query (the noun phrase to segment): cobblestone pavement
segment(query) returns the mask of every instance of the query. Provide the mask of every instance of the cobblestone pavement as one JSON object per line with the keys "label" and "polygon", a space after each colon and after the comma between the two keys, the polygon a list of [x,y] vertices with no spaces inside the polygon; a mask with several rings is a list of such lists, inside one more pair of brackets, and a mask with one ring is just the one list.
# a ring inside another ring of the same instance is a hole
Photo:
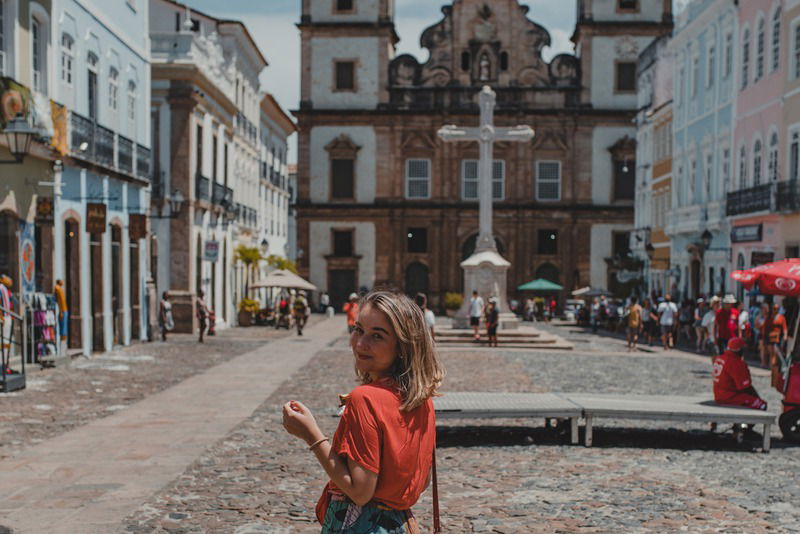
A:
{"label": "cobblestone pavement", "polygon": [[[800,532],[799,490],[800,448],[781,442],[776,431],[771,454],[754,453],[736,446],[728,433],[711,434],[703,425],[665,422],[598,421],[593,448],[565,445],[562,439],[540,422],[513,420],[448,420],[440,425],[438,461],[444,532],[552,533],[645,532],[713,532],[736,533]],[[335,430],[336,395],[354,387],[351,359],[344,335],[328,350],[321,352],[224,439],[216,443],[180,476],[124,521],[119,532],[170,532],[301,533],[319,532],[312,510],[325,481],[322,470],[300,441],[285,434],[280,423],[280,405],[289,398],[307,402],[328,436]],[[556,353],[482,349],[460,351],[446,350],[441,354],[448,372],[444,390],[529,391],[575,391],[690,394],[710,392],[710,364],[702,358],[660,353],[627,355],[620,341],[593,339],[571,352]],[[424,526],[431,526],[430,496],[426,493],[414,509]],[[779,400],[763,374],[754,376],[755,385],[776,408]]]}
{"label": "cobblestone pavement", "polygon": [[[109,353],[99,353],[90,358],[79,356],[64,366],[41,369],[34,365],[27,366],[26,389],[0,396],[0,459],[10,456],[24,448],[64,433],[76,427],[105,416],[200,373],[213,366],[231,359],[278,337],[295,335],[294,331],[262,327],[219,329],[216,336],[206,337],[203,344],[198,343],[196,337],[188,334],[170,334],[167,342],[137,343],[127,347],[120,347]],[[312,316],[312,321],[318,320],[318,316]]]}

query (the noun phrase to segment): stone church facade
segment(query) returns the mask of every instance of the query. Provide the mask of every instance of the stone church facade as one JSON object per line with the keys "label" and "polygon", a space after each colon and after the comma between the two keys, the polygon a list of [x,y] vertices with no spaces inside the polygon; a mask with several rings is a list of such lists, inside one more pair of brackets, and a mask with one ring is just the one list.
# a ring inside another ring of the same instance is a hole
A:
{"label": "stone church facade", "polygon": [[443,18],[422,32],[421,43],[431,54],[424,64],[408,54],[396,56],[393,0],[304,0],[301,22],[302,61],[301,104],[297,112],[299,132],[297,226],[298,259],[300,271],[338,304],[353,290],[389,284],[411,293],[425,291],[436,308],[447,291],[463,292],[460,262],[472,252],[478,231],[477,175],[478,143],[443,143],[435,134],[442,125],[476,126],[479,114],[476,95],[484,84],[497,92],[496,126],[531,125],[537,133],[530,143],[495,143],[493,173],[494,231],[501,254],[510,261],[509,289],[537,277],[553,280],[569,290],[589,285],[630,292],[615,274],[627,268],[629,234],[633,227],[635,161],[636,57],[655,38],[672,30],[671,0],[577,0],[578,18],[573,37],[576,55],[559,54],[546,63],[541,50],[551,43],[548,31],[534,22],[535,14],[516,0],[456,0],[442,8]]}

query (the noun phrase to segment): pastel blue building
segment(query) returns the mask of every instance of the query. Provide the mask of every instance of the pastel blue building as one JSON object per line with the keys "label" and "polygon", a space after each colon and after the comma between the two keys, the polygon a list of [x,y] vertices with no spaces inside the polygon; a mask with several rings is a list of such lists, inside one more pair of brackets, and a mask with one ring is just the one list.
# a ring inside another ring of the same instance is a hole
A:
{"label": "pastel blue building", "polygon": [[666,233],[671,239],[670,291],[680,299],[695,299],[702,294],[708,295],[724,292],[729,285],[726,279],[730,272],[730,234],[725,212],[726,196],[731,179],[736,90],[737,15],[735,3],[728,0],[695,0],[678,16],[673,37],[669,45],[674,61],[673,171],[672,210],[667,220]]}
{"label": "pastel blue building", "polygon": [[47,31],[52,42],[50,81],[52,99],[67,108],[67,149],[62,162],[62,172],[56,172],[56,183],[61,182],[55,197],[55,277],[64,279],[70,312],[69,347],[80,348],[86,354],[147,337],[146,282],[149,278],[145,209],[148,205],[151,173],[150,130],[150,81],[148,15],[149,2],[142,0],[54,0]]}

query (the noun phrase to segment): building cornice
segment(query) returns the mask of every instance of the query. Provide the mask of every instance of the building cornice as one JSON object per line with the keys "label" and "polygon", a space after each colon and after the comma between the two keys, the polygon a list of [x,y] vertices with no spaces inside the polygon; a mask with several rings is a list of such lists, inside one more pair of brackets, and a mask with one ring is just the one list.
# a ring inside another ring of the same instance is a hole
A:
{"label": "building cornice", "polygon": [[[221,107],[232,116],[235,115],[238,109],[232,100],[221,90],[217,86],[214,82],[208,79],[203,71],[193,64],[182,64],[172,63],[168,64],[152,63],[151,68],[152,80],[181,81],[191,83],[204,92],[204,95],[196,95],[200,102],[207,96],[213,99],[215,103]],[[232,123],[226,118],[226,122],[230,128]]]}

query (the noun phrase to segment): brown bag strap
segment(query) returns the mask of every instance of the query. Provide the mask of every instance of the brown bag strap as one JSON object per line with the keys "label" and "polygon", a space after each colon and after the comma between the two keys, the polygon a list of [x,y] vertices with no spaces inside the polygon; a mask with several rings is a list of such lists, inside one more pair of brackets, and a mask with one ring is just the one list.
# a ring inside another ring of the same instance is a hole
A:
{"label": "brown bag strap", "polygon": [[434,446],[432,462],[432,476],[433,492],[432,496],[433,504],[433,512],[434,534],[441,533],[440,517],[438,493],[438,486],[436,466],[436,450]]}

